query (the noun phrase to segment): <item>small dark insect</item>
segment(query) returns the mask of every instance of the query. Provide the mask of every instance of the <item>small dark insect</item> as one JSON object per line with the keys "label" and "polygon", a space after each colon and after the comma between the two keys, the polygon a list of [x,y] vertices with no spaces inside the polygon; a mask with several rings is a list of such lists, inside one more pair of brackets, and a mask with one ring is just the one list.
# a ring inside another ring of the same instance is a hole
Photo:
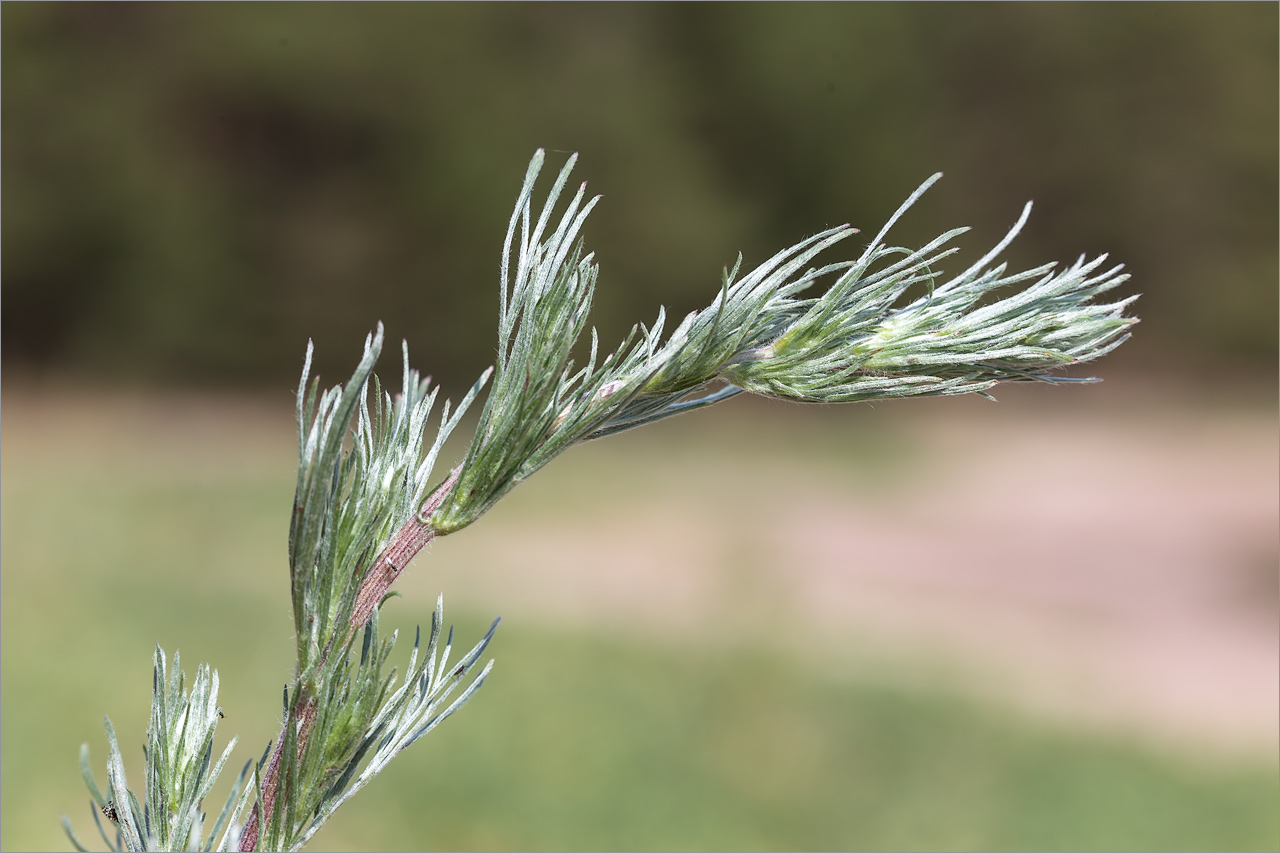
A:
{"label": "small dark insect", "polygon": [[101,807],[101,811],[104,816],[114,823],[119,823],[119,817],[115,806],[113,802],[109,801],[105,805]]}
{"label": "small dark insect", "polygon": [[465,669],[465,664],[456,668],[454,672],[452,673],[452,677],[459,677],[463,673]]}
{"label": "small dark insect", "polygon": [[218,717],[221,719],[225,719],[225,715],[220,707],[217,710]]}

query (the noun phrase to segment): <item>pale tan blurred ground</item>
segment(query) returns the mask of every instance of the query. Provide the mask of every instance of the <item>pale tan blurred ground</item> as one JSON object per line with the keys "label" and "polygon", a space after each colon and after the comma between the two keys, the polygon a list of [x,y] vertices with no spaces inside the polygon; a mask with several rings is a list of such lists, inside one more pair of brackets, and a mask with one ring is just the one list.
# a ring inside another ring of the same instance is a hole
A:
{"label": "pale tan blurred ground", "polygon": [[[774,646],[815,659],[836,677],[878,678],[976,694],[1070,722],[1114,728],[1188,748],[1273,754],[1280,715],[1280,618],[1277,607],[1278,467],[1276,399],[1264,393],[1198,405],[1194,389],[1164,392],[1123,376],[1096,388],[1001,389],[999,405],[968,397],[821,410],[738,401],[638,433],[576,448],[518,489],[475,528],[437,542],[405,575],[401,586],[413,600],[443,590],[450,605],[532,624],[541,621],[628,633],[675,646],[695,641]],[[292,395],[270,400],[91,394],[74,404],[11,382],[3,398],[5,465],[21,464],[24,449],[66,441],[72,454],[138,455],[193,466],[267,466],[292,485]]]}
{"label": "pale tan blurred ground", "polygon": [[[1280,633],[1277,620],[1278,460],[1275,410],[1210,406],[1195,410],[1157,394],[1127,399],[1114,387],[1100,400],[1086,400],[1095,388],[1002,390],[998,406],[979,400],[904,401],[861,412],[845,426],[848,443],[886,417],[902,462],[868,475],[850,466],[743,457],[711,484],[690,483],[688,451],[654,465],[668,495],[600,505],[587,529],[570,518],[507,521],[502,537],[461,536],[435,545],[449,567],[438,584],[453,595],[502,612],[691,636],[712,627],[728,629],[731,639],[786,644],[832,665],[1002,698],[1059,718],[1115,726],[1182,746],[1275,751],[1280,713]],[[559,462],[607,473],[624,466],[627,449],[602,444]],[[743,409],[740,418],[758,414],[757,433],[783,436],[790,409]],[[825,412],[822,437],[801,434],[800,441],[833,442],[840,415]],[[538,501],[532,481],[520,500]]]}

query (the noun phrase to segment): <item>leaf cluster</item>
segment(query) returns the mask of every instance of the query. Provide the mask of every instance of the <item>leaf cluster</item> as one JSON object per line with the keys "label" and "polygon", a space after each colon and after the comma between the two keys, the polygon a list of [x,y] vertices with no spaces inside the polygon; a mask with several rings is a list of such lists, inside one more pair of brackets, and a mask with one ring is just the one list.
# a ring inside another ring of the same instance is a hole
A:
{"label": "leaf cluster", "polygon": [[[404,680],[394,691],[395,670],[380,685],[377,710],[359,727],[345,731],[339,728],[328,738],[326,751],[336,750],[342,757],[326,755],[319,767],[325,768],[326,777],[296,786],[303,796],[312,795],[303,809],[286,805],[286,811],[294,815],[305,812],[306,818],[287,845],[266,845],[262,849],[299,849],[335,811],[386,767],[390,760],[465,705],[487,677],[494,663],[491,659],[452,702],[445,704],[456,690],[466,682],[497,629],[497,619],[482,639],[455,664],[449,664],[453,638],[452,627],[440,649],[444,597],[440,596],[433,616],[427,646],[420,659],[421,631],[417,633]],[[380,671],[395,642],[395,633],[380,648],[381,661],[370,667],[368,658],[376,643],[376,617],[367,623],[361,657],[361,673]],[[330,704],[341,709],[341,701]]]}
{"label": "leaf cluster", "polygon": [[[402,348],[403,374],[402,391],[393,397],[371,373],[383,346],[382,324],[366,339],[363,358],[348,383],[320,392],[318,378],[307,388],[313,349],[309,343],[298,393],[299,464],[289,541],[290,572],[299,667],[304,675],[319,665],[335,644],[352,643],[356,637],[349,624],[360,586],[376,568],[374,556],[416,512],[428,492],[432,471],[442,446],[486,380],[482,377],[450,415],[451,402],[446,399],[435,439],[424,451],[424,438],[438,391],[409,366],[407,344]],[[354,418],[355,428],[348,447],[348,432]],[[368,404],[371,384],[374,408]]]}
{"label": "leaf cluster", "polygon": [[[857,261],[824,268],[839,275],[822,296],[793,302],[781,311],[791,315],[779,332],[728,365],[724,378],[747,391],[802,402],[847,402],[890,397],[948,395],[983,392],[1000,382],[1035,381],[1095,381],[1052,375],[1051,370],[1099,358],[1125,341],[1136,319],[1123,315],[1136,296],[1108,304],[1094,304],[1090,300],[1128,280],[1119,265],[1093,275],[1105,262],[1106,254],[1086,263],[1084,258],[1058,273],[1053,263],[1006,275],[1007,264],[987,268],[1020,232],[1030,215],[1030,202],[1004,240],[964,272],[943,282],[938,263],[958,250],[945,244],[969,229],[952,229],[915,251],[883,244],[888,230],[941,175],[933,175],[898,210]],[[1002,298],[993,298],[997,291],[1034,279],[1033,284]],[[926,291],[904,306],[897,307],[910,290],[923,285]]]}
{"label": "leaf cluster", "polygon": [[[417,634],[404,677],[397,686],[397,670],[386,665],[399,633],[379,639],[376,614],[365,624],[358,662],[346,661],[322,686],[326,691],[316,704],[314,720],[306,737],[308,715],[301,695],[306,687],[285,693],[285,720],[298,722],[284,729],[283,756],[297,756],[296,761],[283,761],[277,800],[254,850],[296,850],[303,846],[341,805],[373,779],[398,754],[465,705],[484,682],[492,668],[492,659],[476,674],[474,670],[497,628],[498,622],[455,664],[450,664],[453,635],[451,627],[441,649],[443,598],[438,598],[425,651],[420,651],[421,631]],[[460,686],[462,693],[449,701]],[[259,810],[265,804],[259,795]]]}
{"label": "leaf cluster", "polygon": [[[1053,273],[1054,263],[1010,274],[1004,264],[988,268],[1027,222],[1030,204],[1009,234],[974,265],[946,282],[937,264],[957,250],[946,245],[968,229],[952,229],[916,251],[884,243],[888,230],[940,176],[935,174],[912,194],[856,260],[809,266],[822,252],[858,232],[844,225],[819,232],[780,252],[739,280],[741,260],[723,274],[719,293],[706,308],[688,314],[664,340],[665,309],[650,326],[637,325],[613,352],[601,358],[594,327],[587,362],[579,369],[569,354],[585,329],[599,269],[578,235],[599,197],[584,202],[584,183],[548,235],[552,214],[577,158],[568,158],[534,221],[531,195],[545,155],[539,150],[530,162],[504,244],[499,293],[498,357],[492,386],[455,488],[429,521],[441,535],[473,523],[511,489],[570,446],[724,400],[744,391],[800,402],[832,403],[893,397],[983,392],[1001,381],[1062,381],[1051,370],[1099,357],[1124,342],[1135,319],[1123,315],[1132,298],[1109,304],[1092,304],[1091,299],[1127,280],[1118,266],[1094,276],[1106,256]],[[1034,279],[1025,289],[992,301],[996,291]],[[832,282],[820,296],[805,295],[819,281]],[[924,292],[903,306],[913,289]]]}
{"label": "leaf cluster", "polygon": [[484,383],[482,377],[452,414],[447,400],[431,445],[424,438],[438,391],[409,367],[406,347],[402,389],[392,397],[371,373],[382,347],[382,326],[366,340],[363,357],[348,383],[324,390],[309,377],[312,351],[309,345],[298,393],[299,467],[288,543],[298,661],[295,682],[284,690],[282,735],[256,765],[248,763],[228,802],[208,838],[203,840],[201,803],[234,745],[210,768],[212,738],[220,713],[216,707],[217,675],[201,665],[188,701],[182,698],[183,678],[175,655],[173,676],[166,677],[163,653],[157,652],[147,763],[146,806],[141,808],[124,783],[123,766],[109,720],[108,795],[99,793],[82,754],[86,780],[98,810],[118,821],[115,839],[102,835],[112,849],[143,850],[211,849],[214,834],[222,833],[218,849],[294,850],[307,841],[334,812],[402,750],[464,705],[484,680],[493,661],[476,675],[476,666],[497,625],[451,667],[452,629],[440,650],[444,600],[438,601],[424,653],[417,636],[403,680],[388,662],[398,635],[379,636],[377,606],[363,619],[357,611],[358,592],[378,567],[376,558],[391,538],[413,520],[429,489],[432,469],[444,442]]}
{"label": "leaf cluster", "polygon": [[352,794],[404,747],[462,705],[483,680],[483,673],[446,712],[437,707],[472,670],[493,630],[468,654],[454,676],[443,678],[433,668],[443,604],[436,611],[426,657],[419,664],[417,642],[402,686],[395,690],[396,671],[386,666],[397,636],[380,639],[376,608],[366,621],[357,612],[357,596],[373,573],[381,570],[377,556],[395,534],[414,519],[429,490],[432,471],[442,446],[484,383],[481,378],[452,413],[446,399],[434,439],[428,447],[424,438],[438,390],[409,367],[407,345],[403,350],[403,382],[399,395],[385,393],[372,370],[382,348],[381,326],[366,341],[362,360],[347,384],[320,392],[318,379],[307,388],[311,355],[309,346],[298,395],[299,463],[289,547],[299,672],[291,692],[286,688],[282,753],[274,785],[273,807],[259,806],[267,816],[258,849],[296,849]]}
{"label": "leaf cluster", "polygon": [[[142,804],[128,787],[121,752],[109,717],[105,721],[109,745],[106,794],[97,786],[90,768],[88,744],[81,745],[80,762],[82,774],[91,796],[90,810],[98,832],[110,850],[215,850],[231,849],[238,839],[236,818],[243,810],[254,788],[245,784],[252,762],[246,763],[208,834],[204,833],[203,799],[210,793],[237,740],[234,736],[216,762],[212,762],[214,734],[222,713],[217,704],[218,674],[203,663],[198,667],[190,692],[185,692],[185,673],[181,671],[179,654],[175,651],[171,674],[164,651],[158,646],[154,654],[153,697],[145,756],[147,768],[146,792]],[[64,815],[63,827],[77,850],[86,851]],[[114,826],[111,834],[105,829],[99,814]]]}

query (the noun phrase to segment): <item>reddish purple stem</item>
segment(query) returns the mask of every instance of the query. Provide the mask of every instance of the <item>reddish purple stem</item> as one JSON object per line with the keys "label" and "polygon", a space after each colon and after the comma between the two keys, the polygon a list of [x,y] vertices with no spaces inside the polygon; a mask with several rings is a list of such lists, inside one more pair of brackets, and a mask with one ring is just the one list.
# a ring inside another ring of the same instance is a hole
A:
{"label": "reddish purple stem", "polygon": [[[373,567],[358,590],[352,616],[343,643],[370,619],[383,597],[414,556],[434,538],[436,532],[429,524],[430,517],[443,503],[456,482],[461,467],[454,469],[446,479],[426,500],[420,510],[399,529],[375,559]],[[256,803],[241,834],[239,851],[252,851],[258,842],[262,826],[269,821],[279,792],[281,764],[287,727],[296,720],[291,713],[286,719],[262,781],[262,810],[266,817],[261,820]],[[316,714],[316,700],[313,696],[300,703],[296,717],[301,723],[297,741],[297,758],[303,754]]]}

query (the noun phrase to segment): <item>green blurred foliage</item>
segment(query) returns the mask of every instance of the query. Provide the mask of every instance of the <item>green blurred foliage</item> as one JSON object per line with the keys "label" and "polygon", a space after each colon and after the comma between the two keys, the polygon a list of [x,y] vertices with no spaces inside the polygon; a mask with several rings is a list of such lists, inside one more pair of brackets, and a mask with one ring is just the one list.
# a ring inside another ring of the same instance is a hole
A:
{"label": "green blurred foliage", "polygon": [[[1274,801],[1279,793],[1274,775],[1259,767],[1201,764],[1158,755],[1116,738],[1063,733],[943,695],[926,696],[827,679],[808,665],[757,653],[720,654],[628,644],[596,635],[521,631],[516,628],[498,662],[501,672],[465,714],[419,756],[390,766],[374,803],[348,807],[352,821],[333,828],[321,847],[408,849],[652,850],[1129,850],[1267,849],[1280,835]],[[484,624],[476,620],[464,636],[477,636]]]}
{"label": "green blurred foliage", "polygon": [[739,249],[750,264],[822,227],[848,221],[872,233],[919,182],[938,169],[949,176],[899,229],[898,241],[914,245],[955,224],[973,224],[970,253],[994,242],[1028,197],[1038,202],[1030,228],[1011,256],[1020,264],[1106,251],[1131,267],[1145,325],[1118,357],[1138,363],[1273,365],[1277,343],[1278,15],[1276,4],[648,4],[65,4],[6,4],[3,11],[3,355],[6,367],[158,382],[276,383],[295,376],[307,337],[317,339],[320,367],[331,379],[349,371],[363,336],[379,318],[414,347],[414,361],[457,388],[490,362],[501,237],[525,165],[536,146],[583,153],[579,174],[607,197],[587,230],[604,268],[597,320],[607,341],[666,304],[680,314],[704,303]]}
{"label": "green blurred foliage", "polygon": [[[336,815],[310,847],[317,850],[855,850],[1275,850],[1277,773],[1270,756],[1234,758],[1158,749],[1115,734],[1059,728],[948,692],[888,687],[873,677],[850,677],[818,648],[809,659],[779,651],[793,626],[762,612],[749,645],[645,640],[622,631],[537,627],[531,613],[509,613],[491,648],[498,664],[468,708],[405,753]],[[106,753],[102,714],[114,722],[135,791],[142,788],[152,651],[157,639],[191,671],[202,660],[219,669],[225,718],[218,731],[218,750],[233,733],[241,738],[211,803],[221,803],[233,774],[278,732],[281,690],[292,665],[281,520],[291,489],[288,437],[269,432],[245,441],[233,424],[207,425],[195,435],[102,436],[71,443],[67,427],[9,434],[4,459],[0,605],[1,850],[67,849],[57,816],[68,813],[83,841],[100,850],[75,759],[85,740],[100,781]],[[394,661],[403,668],[414,628],[430,615],[432,576],[386,607],[384,627],[401,631]],[[493,614],[466,614],[447,604],[462,649],[481,634]],[[652,465],[652,454],[632,454],[633,481]],[[424,562],[413,569],[418,578],[439,570]],[[841,470],[876,464],[871,455]]]}

